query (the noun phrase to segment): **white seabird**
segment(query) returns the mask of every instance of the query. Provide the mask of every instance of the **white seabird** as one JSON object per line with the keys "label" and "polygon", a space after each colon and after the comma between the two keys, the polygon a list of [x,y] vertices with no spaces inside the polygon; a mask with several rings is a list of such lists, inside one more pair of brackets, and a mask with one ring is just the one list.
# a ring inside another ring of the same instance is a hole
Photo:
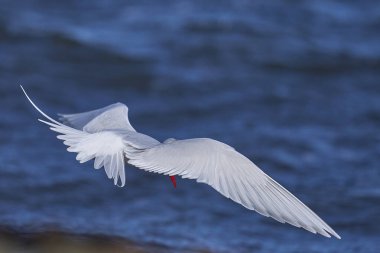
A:
{"label": "white seabird", "polygon": [[44,116],[47,120],[38,120],[50,126],[50,129],[58,133],[57,138],[63,140],[69,152],[78,152],[76,159],[81,163],[94,159],[94,169],[104,168],[108,177],[113,180],[116,186],[120,179],[120,186],[125,186],[125,162],[147,171],[171,176],[174,185],[174,176],[178,175],[184,178],[194,179],[199,182],[208,184],[224,196],[240,204],[265,216],[269,216],[282,223],[287,223],[327,237],[334,236],[338,239],[342,238],[317,215],[298,199],[278,183],[266,174],[247,158],[228,145],[210,138],[200,138],[180,140],[169,139],[162,143],[147,135],[137,132],[130,123],[128,117],[128,107],[121,103],[116,103],[103,108],[83,113],[60,115],[62,123],[58,122],[47,115],[35,105],[21,86],[26,97],[36,110]]}

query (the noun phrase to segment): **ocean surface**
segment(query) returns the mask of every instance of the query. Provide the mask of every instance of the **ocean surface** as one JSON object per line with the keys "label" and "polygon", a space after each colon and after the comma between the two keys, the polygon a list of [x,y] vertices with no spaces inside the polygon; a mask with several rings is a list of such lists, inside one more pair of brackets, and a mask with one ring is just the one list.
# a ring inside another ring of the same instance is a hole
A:
{"label": "ocean surface", "polygon": [[[380,252],[380,199],[380,1],[310,1],[304,0],[260,1],[180,1],[176,0],[146,1],[102,0],[80,1],[26,1],[0,0],[0,226],[31,232],[51,230],[122,237],[143,244],[161,245],[171,252],[211,251],[216,252]],[[341,240],[325,238],[264,217],[225,198],[207,185],[177,178],[177,189],[173,187],[168,177],[147,173],[133,167],[126,167],[127,182],[124,188],[116,188],[102,170],[94,170],[92,161],[81,165],[48,128],[37,121],[38,115],[22,94],[19,84],[24,86],[36,103],[49,114],[87,111],[121,101],[129,106],[132,125],[139,131],[162,141],[171,137],[178,138],[210,137],[224,142],[234,147],[307,204],[342,236]]]}

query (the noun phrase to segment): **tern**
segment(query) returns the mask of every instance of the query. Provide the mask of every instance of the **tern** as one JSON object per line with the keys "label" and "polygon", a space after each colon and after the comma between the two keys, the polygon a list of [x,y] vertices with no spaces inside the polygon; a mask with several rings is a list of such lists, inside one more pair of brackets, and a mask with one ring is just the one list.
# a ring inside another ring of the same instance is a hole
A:
{"label": "tern", "polygon": [[146,171],[170,176],[175,187],[177,185],[174,176],[179,176],[183,178],[194,179],[198,182],[208,184],[224,196],[240,204],[248,209],[253,210],[265,216],[273,218],[282,223],[288,223],[314,233],[318,233],[326,237],[333,236],[340,239],[339,235],[314,212],[282,186],[266,174],[246,157],[227,144],[208,138],[199,138],[180,140],[172,138],[168,139],[162,143],[147,135],[137,132],[129,122],[128,113],[128,108],[125,104],[117,103],[95,110],[74,114],[60,114],[60,123],[50,117],[37,107],[21,86],[26,97],[32,105],[45,119],[38,119],[39,121],[48,125],[50,129],[60,134],[56,137],[68,146],[67,151],[77,153],[76,159],[81,163],[94,159],[94,168],[99,169],[103,167],[109,179],[113,179],[115,185],[123,187],[125,183],[125,165],[129,164]]}

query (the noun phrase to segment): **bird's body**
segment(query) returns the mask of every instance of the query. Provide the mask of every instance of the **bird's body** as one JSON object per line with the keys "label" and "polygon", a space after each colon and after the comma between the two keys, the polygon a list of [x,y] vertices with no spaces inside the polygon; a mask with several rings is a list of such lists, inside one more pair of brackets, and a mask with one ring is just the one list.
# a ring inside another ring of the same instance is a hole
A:
{"label": "bird's body", "polygon": [[146,171],[158,173],[170,176],[175,187],[175,176],[192,179],[209,185],[226,197],[240,204],[265,216],[269,216],[283,223],[288,223],[328,237],[334,236],[340,239],[339,235],[310,209],[283,187],[267,175],[252,162],[227,144],[208,138],[200,138],[181,140],[170,138],[162,143],[151,137],[136,131],[131,125],[128,118],[128,106],[118,103],[93,111],[82,113],[66,115],[60,115],[62,124],[48,116],[37,107],[23,90],[30,103],[49,121],[39,120],[48,125],[51,129],[59,134],[57,138],[63,140],[69,151],[78,153],[77,160],[82,163],[94,159],[94,169],[104,168],[108,177],[114,180],[114,185],[125,186],[125,164],[128,163]]}

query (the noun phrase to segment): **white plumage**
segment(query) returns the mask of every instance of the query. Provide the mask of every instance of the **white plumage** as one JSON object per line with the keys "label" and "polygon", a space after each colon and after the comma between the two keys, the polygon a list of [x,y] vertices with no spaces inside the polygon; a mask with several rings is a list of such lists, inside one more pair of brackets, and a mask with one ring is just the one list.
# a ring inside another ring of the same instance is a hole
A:
{"label": "white plumage", "polygon": [[178,175],[184,178],[194,179],[198,182],[206,183],[225,196],[249,209],[254,210],[265,216],[269,216],[280,222],[290,224],[327,237],[335,236],[340,239],[339,235],[316,214],[282,186],[266,174],[247,158],[228,145],[212,139],[204,138],[181,140],[169,139],[162,143],[146,135],[137,132],[131,125],[128,118],[128,106],[118,103],[94,111],[60,116],[61,123],[51,118],[36,106],[21,87],[30,102],[48,121],[38,119],[48,125],[51,129],[59,134],[57,138],[63,140],[65,145],[69,146],[67,150],[78,154],[76,158],[81,163],[94,159],[94,169],[104,168],[108,177],[113,179],[115,185],[125,186],[125,162],[144,170],[171,176]]}

